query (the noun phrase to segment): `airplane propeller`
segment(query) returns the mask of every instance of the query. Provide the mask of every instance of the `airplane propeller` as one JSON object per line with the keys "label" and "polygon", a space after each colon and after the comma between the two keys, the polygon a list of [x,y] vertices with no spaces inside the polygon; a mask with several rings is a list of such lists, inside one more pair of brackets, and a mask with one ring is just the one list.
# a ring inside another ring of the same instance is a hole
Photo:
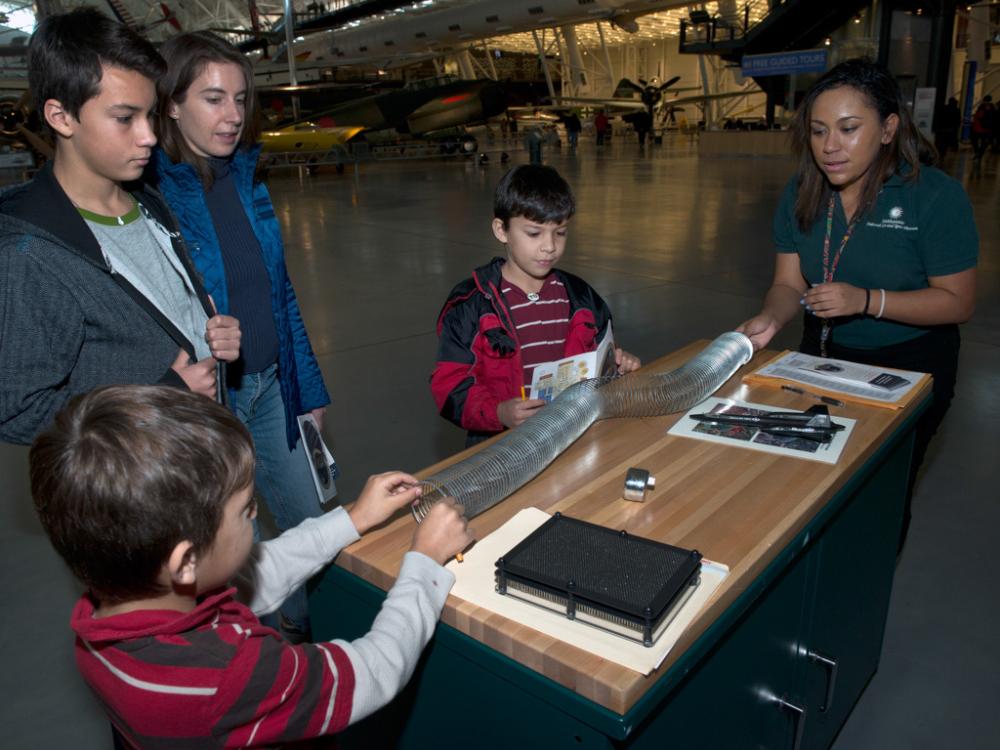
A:
{"label": "airplane propeller", "polygon": [[614,95],[618,96],[622,90],[639,93],[641,100],[651,116],[654,108],[661,100],[663,92],[675,84],[680,80],[681,76],[675,76],[660,84],[656,83],[656,78],[651,83],[641,77],[638,84],[626,78],[620,79]]}

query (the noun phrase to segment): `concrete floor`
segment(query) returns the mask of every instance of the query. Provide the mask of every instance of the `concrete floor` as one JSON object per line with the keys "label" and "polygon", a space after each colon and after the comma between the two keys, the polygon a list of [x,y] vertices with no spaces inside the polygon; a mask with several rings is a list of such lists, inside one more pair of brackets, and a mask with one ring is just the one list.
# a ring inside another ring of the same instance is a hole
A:
{"label": "concrete floor", "polygon": [[[271,187],[286,239],[288,262],[312,339],[333,397],[326,434],[342,470],[341,498],[352,499],[370,473],[390,468],[417,470],[461,448],[464,434],[436,415],[426,382],[434,360],[436,315],[449,288],[500,249],[489,231],[492,191],[503,170],[495,160],[485,168],[468,162],[402,162],[363,166],[358,174],[300,177],[291,173],[272,175]],[[1000,611],[990,564],[1000,513],[996,499],[997,449],[989,436],[1000,419],[1000,187],[997,157],[989,156],[979,176],[970,179],[971,163],[964,153],[944,165],[967,185],[982,235],[979,304],[975,319],[965,326],[958,394],[942,432],[931,448],[915,499],[913,527],[897,573],[880,668],[833,747],[839,750],[999,747],[1000,641],[993,634]],[[756,312],[772,275],[771,216],[792,164],[782,159],[698,159],[692,141],[679,137],[641,157],[634,143],[617,143],[600,153],[586,140],[577,153],[546,154],[575,188],[579,205],[563,267],[586,278],[607,300],[615,315],[616,339],[647,361],[698,338],[712,338]],[[34,516],[27,487],[25,448],[0,445],[0,585],[5,615],[0,634],[3,746],[10,748],[109,748],[108,724],[74,671],[67,619],[78,589],[46,542]],[[772,346],[794,347],[799,336],[793,325]]]}

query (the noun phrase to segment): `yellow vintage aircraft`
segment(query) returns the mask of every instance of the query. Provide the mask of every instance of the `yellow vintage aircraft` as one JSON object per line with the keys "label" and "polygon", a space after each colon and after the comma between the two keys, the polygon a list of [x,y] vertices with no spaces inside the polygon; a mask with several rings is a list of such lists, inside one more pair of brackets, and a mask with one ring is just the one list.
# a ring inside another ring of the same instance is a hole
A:
{"label": "yellow vintage aircraft", "polygon": [[264,153],[309,153],[315,155],[322,155],[345,145],[365,128],[360,126],[334,126],[326,127],[310,121],[303,121],[278,130],[266,131],[260,135]]}
{"label": "yellow vintage aircraft", "polygon": [[348,141],[365,129],[361,126],[333,126],[323,125],[310,121],[302,121],[277,130],[265,131],[261,133],[262,152],[261,167],[265,175],[272,167],[283,166],[306,166],[312,174],[322,164],[333,164],[338,173],[342,173],[348,158]]}

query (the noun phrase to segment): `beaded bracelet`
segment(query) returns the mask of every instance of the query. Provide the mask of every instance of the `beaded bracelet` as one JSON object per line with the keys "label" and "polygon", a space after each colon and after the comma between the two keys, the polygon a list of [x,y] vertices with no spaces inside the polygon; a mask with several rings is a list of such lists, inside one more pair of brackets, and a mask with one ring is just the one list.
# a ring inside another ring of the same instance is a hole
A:
{"label": "beaded bracelet", "polygon": [[881,297],[880,307],[878,313],[875,317],[877,319],[881,319],[884,312],[886,297],[886,293],[884,289],[880,289]]}

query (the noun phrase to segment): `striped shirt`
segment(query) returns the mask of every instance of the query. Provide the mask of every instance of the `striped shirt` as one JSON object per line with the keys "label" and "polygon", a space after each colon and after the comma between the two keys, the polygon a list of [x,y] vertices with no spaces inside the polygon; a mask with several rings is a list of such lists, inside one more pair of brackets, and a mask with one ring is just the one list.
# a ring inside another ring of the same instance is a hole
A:
{"label": "striped shirt", "polygon": [[211,593],[190,612],[155,609],[137,610],[95,618],[95,600],[86,594],[75,607],[70,624],[76,633],[76,658],[81,674],[97,696],[116,727],[132,746],[146,750],[193,750],[197,748],[266,747],[335,733],[377,710],[394,697],[413,673],[422,649],[430,638],[455,576],[422,553],[411,551],[404,556],[398,575],[368,633],[354,640],[292,645],[260,622],[255,612],[268,613],[359,535],[345,510],[339,508],[318,518],[310,519],[274,539],[255,545],[250,560],[235,580],[250,606],[237,602],[232,589]]}
{"label": "striped shirt", "polygon": [[344,650],[334,643],[291,645],[261,623],[248,608],[233,599],[231,589],[204,600],[194,611],[186,614],[160,610],[141,611],[93,621],[94,602],[86,596],[77,605],[73,621],[122,627],[131,637],[127,640],[110,643],[77,638],[77,661],[83,675],[101,699],[112,720],[137,747],[146,749],[254,747],[334,733],[347,727],[351,715],[355,673]]}
{"label": "striped shirt", "polygon": [[530,385],[534,368],[540,364],[563,358],[566,339],[569,329],[570,302],[563,284],[554,274],[550,274],[545,280],[536,300],[532,301],[524,291],[504,278],[501,284],[501,292],[510,311],[520,347],[525,387]]}

